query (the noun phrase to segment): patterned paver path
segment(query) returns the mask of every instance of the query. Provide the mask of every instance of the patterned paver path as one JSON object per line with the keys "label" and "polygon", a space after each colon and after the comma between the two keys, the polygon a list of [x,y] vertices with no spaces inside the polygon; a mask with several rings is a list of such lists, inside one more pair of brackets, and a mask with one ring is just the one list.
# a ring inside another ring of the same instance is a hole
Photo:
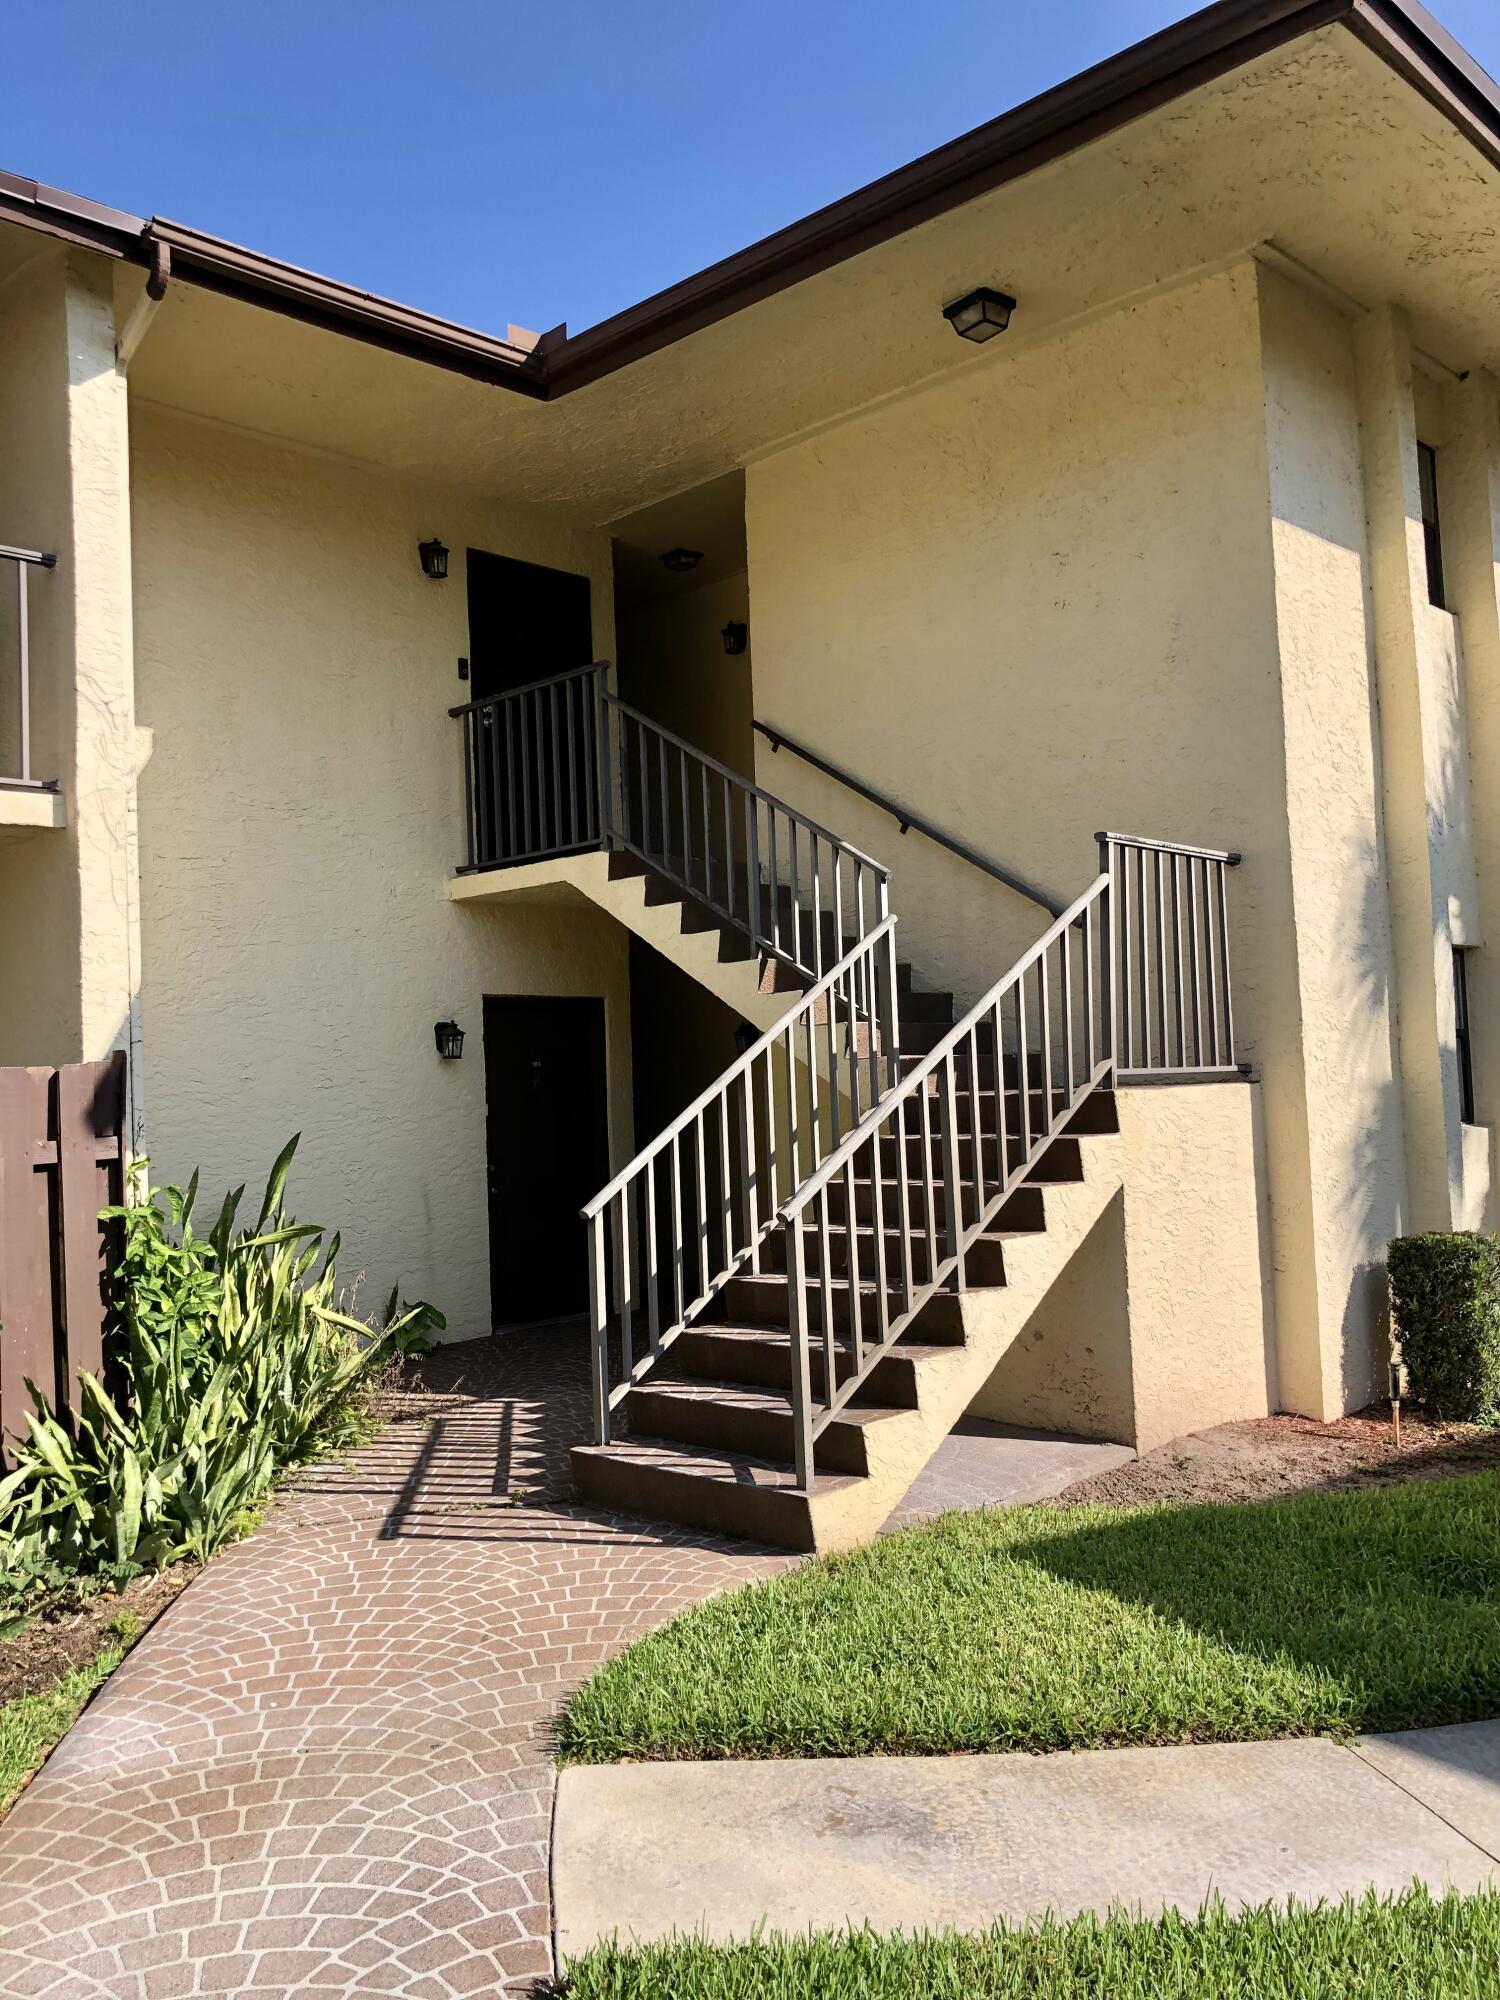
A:
{"label": "patterned paver path", "polygon": [[549,1726],[561,1696],[605,1657],[686,1602],[775,1569],[787,1560],[702,1536],[622,1521],[567,1505],[566,1445],[586,1432],[585,1388],[578,1337],[556,1331],[446,1349],[425,1364],[433,1407],[280,1501],[263,1530],[216,1561],[140,1643],[0,1828],[0,1993],[7,2000],[169,2000],[169,1996],[381,1994],[431,2000],[528,1988],[551,1970],[548,1850],[553,1788]]}

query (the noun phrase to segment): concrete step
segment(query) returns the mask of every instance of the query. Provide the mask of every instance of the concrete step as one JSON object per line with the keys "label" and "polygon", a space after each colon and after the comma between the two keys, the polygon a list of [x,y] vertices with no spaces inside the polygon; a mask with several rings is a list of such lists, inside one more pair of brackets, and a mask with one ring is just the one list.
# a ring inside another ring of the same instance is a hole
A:
{"label": "concrete step", "polygon": [[[969,1283],[996,1287],[1005,1284],[1005,1243],[1029,1232],[992,1229],[974,1240],[967,1251],[965,1270]],[[863,1280],[875,1285],[877,1240],[883,1244],[887,1277],[900,1271],[902,1250],[900,1231],[888,1226],[878,1235],[872,1225],[856,1225],[857,1268]],[[830,1273],[846,1277],[850,1269],[850,1244],[848,1228],[830,1220],[827,1237]],[[789,1254],[789,1232],[779,1229],[771,1234],[763,1249],[764,1267],[773,1271],[785,1271]],[[915,1284],[925,1283],[930,1274],[930,1247],[925,1228],[918,1234],[915,1217],[911,1267]],[[822,1272],[823,1234],[813,1217],[803,1234],[809,1274]],[[941,1192],[936,1199],[936,1233],[939,1267],[946,1256]],[[895,1213],[894,1200],[886,1215]]]}
{"label": "concrete step", "polygon": [[[779,1272],[732,1277],[721,1289],[714,1309],[730,1321],[785,1329],[789,1324],[789,1279]],[[943,1304],[945,1295],[938,1294],[924,1306],[920,1319],[921,1337],[935,1340],[962,1339],[962,1316]],[[848,1333],[852,1326],[852,1291],[847,1279],[831,1279],[829,1286],[835,1332]],[[869,1330],[877,1323],[878,1302],[875,1287],[863,1284],[858,1287],[862,1325]],[[822,1327],[822,1288],[809,1301],[810,1322],[816,1330]],[[894,1318],[902,1309],[902,1300],[896,1290],[887,1289],[887,1312]]]}
{"label": "concrete step", "polygon": [[[629,1394],[623,1407],[631,1436],[708,1447],[790,1466],[795,1455],[791,1398],[785,1391],[742,1383],[652,1377]],[[897,1413],[891,1408],[854,1403],[831,1418],[815,1442],[816,1470],[863,1477],[869,1470],[867,1431]]]}
{"label": "concrete step", "polygon": [[[786,1329],[740,1323],[698,1323],[682,1332],[671,1351],[671,1368],[676,1379],[729,1382],[787,1393],[791,1384],[791,1340]],[[950,1351],[953,1343],[904,1339],[873,1365],[857,1394],[859,1404],[888,1409],[908,1409],[917,1407],[918,1370],[925,1357]],[[852,1342],[844,1341],[835,1344],[835,1378],[842,1383],[857,1371]],[[826,1377],[826,1357],[821,1339],[810,1347],[809,1370],[814,1393],[822,1393]]]}
{"label": "concrete step", "polygon": [[[740,1453],[658,1440],[636,1440],[573,1447],[569,1459],[578,1496],[592,1504],[799,1551],[815,1547],[811,1495],[797,1487],[791,1469]],[[818,1480],[818,1503],[826,1507],[861,1481],[851,1476],[832,1474]]]}

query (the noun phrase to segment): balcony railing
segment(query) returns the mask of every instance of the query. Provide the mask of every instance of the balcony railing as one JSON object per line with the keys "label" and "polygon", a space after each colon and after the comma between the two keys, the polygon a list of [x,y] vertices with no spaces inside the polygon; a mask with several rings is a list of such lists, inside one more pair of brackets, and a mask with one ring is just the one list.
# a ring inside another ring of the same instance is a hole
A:
{"label": "balcony railing", "polygon": [[462,723],[467,835],[465,874],[600,848],[635,854],[720,918],[748,935],[754,945],[817,981],[889,916],[889,872],[856,848],[625,703],[610,690],[608,663],[596,664],[450,709]]}
{"label": "balcony railing", "polygon": [[0,564],[10,564],[14,569],[16,614],[15,631],[16,700],[17,732],[12,752],[17,768],[9,771],[0,761],[0,786],[51,791],[57,790],[57,779],[36,779],[32,767],[31,718],[29,575],[33,568],[52,569],[57,561],[55,554],[0,545]]}

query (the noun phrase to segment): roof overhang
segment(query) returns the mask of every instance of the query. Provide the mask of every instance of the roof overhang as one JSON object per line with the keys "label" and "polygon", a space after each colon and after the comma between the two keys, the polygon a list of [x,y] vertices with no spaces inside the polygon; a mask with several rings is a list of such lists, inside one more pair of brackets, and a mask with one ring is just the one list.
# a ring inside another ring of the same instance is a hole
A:
{"label": "roof overhang", "polygon": [[1437,109],[1490,164],[1500,166],[1500,90],[1430,16],[1410,0],[1222,0],[870,185],[571,338],[549,336],[530,351],[160,218],[144,219],[0,172],[0,217],[129,262],[150,266],[163,244],[171,251],[173,278],[540,400],[555,400],[1024,175],[1316,30],[1342,24]]}

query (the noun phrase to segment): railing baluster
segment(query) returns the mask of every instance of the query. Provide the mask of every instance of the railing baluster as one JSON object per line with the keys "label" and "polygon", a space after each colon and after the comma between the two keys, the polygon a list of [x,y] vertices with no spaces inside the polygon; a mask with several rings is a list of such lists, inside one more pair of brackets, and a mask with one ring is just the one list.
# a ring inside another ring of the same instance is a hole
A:
{"label": "railing baluster", "polygon": [[837,1347],[833,1298],[832,1254],[827,1202],[827,1189],[825,1185],[818,1198],[816,1217],[818,1236],[818,1270],[824,1379],[823,1401],[831,1407],[835,1404],[838,1384]]}
{"label": "railing baluster", "polygon": [[1188,858],[1188,963],[1192,972],[1192,1066],[1200,1071],[1204,1065],[1204,1003],[1201,998],[1204,987],[1204,969],[1198,955],[1198,871],[1204,864],[1191,854]]}
{"label": "railing baluster", "polygon": [[606,1258],[604,1243],[605,1217],[601,1211],[591,1218],[589,1226],[589,1287],[591,1330],[591,1378],[594,1438],[598,1445],[608,1444],[610,1437],[609,1365],[608,1358],[608,1321],[605,1286]]}
{"label": "railing baluster", "polygon": [[1040,1022],[1040,1131],[1050,1138],[1054,1127],[1052,1084],[1052,1039],[1051,1000],[1047,950],[1043,950],[1037,961],[1038,1003]]}
{"label": "railing baluster", "polygon": [[786,1267],[789,1275],[791,1391],[795,1477],[799,1488],[810,1491],[813,1483],[813,1433],[809,1371],[809,1335],[806,1260],[802,1213],[800,1208],[789,1224]]}
{"label": "railing baluster", "polygon": [[678,1138],[674,1134],[670,1150],[671,1206],[674,1304],[674,1323],[681,1324],[685,1317],[686,1292],[684,1232],[682,1226],[682,1196],[681,1153]]}
{"label": "railing baluster", "polygon": [[1229,955],[1226,885],[1227,864],[1217,861],[1214,865],[1219,927],[1221,988],[1224,1020],[1224,1036],[1221,1059],[1226,1066],[1235,1064],[1235,1049]]}
{"label": "railing baluster", "polygon": [[651,1351],[654,1358],[661,1352],[659,1249],[656,1180],[656,1162],[652,1159],[645,1172],[646,1232],[645,1252],[648,1326]]}
{"label": "railing baluster", "polygon": [[848,1247],[846,1262],[850,1286],[850,1325],[856,1376],[864,1370],[864,1315],[859,1283],[858,1243],[860,1226],[857,1202],[854,1159],[852,1155],[846,1162],[843,1180],[846,1236]]}
{"label": "railing baluster", "polygon": [[753,1273],[759,1273],[761,1267],[759,1245],[761,1229],[760,1189],[756,1143],[753,1080],[754,1064],[743,1072],[740,1092],[741,1148],[746,1208],[747,1239],[750,1249],[750,1267]]}
{"label": "railing baluster", "polygon": [[[944,1189],[945,1221],[947,1256],[955,1262],[954,1277],[956,1289],[961,1295],[966,1289],[964,1262],[964,1227],[962,1215],[956,1080],[953,1055],[950,1051],[940,1068],[943,1115]],[[974,1146],[978,1149],[980,1136],[977,1127],[973,1135]],[[930,1269],[929,1276],[935,1275],[936,1265]]]}
{"label": "railing baluster", "polygon": [[1207,995],[1206,1014],[1208,1026],[1210,1067],[1217,1067],[1220,1061],[1219,1008],[1217,973],[1218,949],[1214,935],[1213,902],[1210,878],[1211,863],[1204,861],[1202,865],[1202,877],[1204,913],[1205,962],[1207,978]]}

